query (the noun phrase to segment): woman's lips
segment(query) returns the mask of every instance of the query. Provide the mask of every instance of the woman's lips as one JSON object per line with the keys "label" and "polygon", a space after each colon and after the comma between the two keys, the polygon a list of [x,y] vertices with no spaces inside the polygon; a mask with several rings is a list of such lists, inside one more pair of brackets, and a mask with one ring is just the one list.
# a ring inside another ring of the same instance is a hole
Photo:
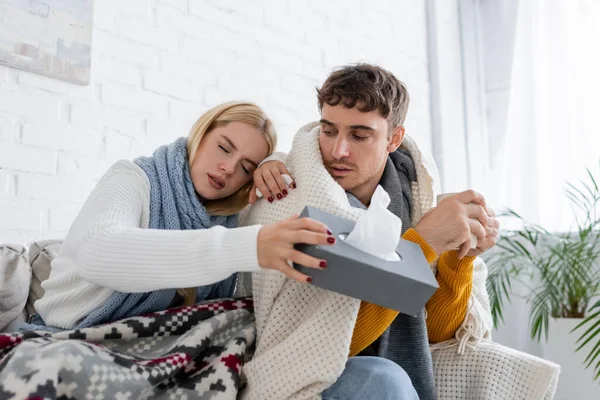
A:
{"label": "woman's lips", "polygon": [[221,189],[225,186],[223,181],[221,179],[210,174],[208,174],[208,180],[211,185],[215,188],[217,189]]}

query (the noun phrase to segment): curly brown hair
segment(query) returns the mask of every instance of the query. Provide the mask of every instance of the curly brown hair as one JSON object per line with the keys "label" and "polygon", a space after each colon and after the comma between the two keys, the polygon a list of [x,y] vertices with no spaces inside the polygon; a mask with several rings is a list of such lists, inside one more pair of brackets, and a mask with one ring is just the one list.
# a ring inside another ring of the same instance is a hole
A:
{"label": "curly brown hair", "polygon": [[325,103],[331,106],[342,104],[348,108],[357,107],[360,112],[369,112],[377,110],[380,115],[388,121],[390,131],[404,123],[409,105],[409,96],[406,86],[390,72],[378,66],[361,63],[341,67],[330,74],[321,88],[317,88],[319,108],[320,111]]}

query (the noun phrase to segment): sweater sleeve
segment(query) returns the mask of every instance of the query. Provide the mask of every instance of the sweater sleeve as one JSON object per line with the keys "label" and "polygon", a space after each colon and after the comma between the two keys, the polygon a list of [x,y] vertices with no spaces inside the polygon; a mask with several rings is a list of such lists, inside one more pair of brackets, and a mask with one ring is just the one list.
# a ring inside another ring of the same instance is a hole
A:
{"label": "sweater sleeve", "polygon": [[473,285],[473,269],[475,257],[465,257],[460,261],[456,250],[443,253],[438,260],[438,270],[437,279],[439,287],[426,305],[427,315],[427,326],[430,343],[437,343],[453,338],[466,316],[468,304]]}
{"label": "sweater sleeve", "polygon": [[89,282],[121,292],[144,292],[168,288],[192,287],[215,283],[238,271],[256,271],[260,269],[257,260],[257,237],[260,225],[231,229],[222,227],[200,230],[170,230],[142,229],[144,217],[147,221],[149,186],[146,176],[137,165],[125,161],[115,164],[100,181],[86,202],[72,226],[63,245],[65,251],[74,253],[74,260],[82,277]]}
{"label": "sweater sleeve", "polygon": [[275,152],[268,157],[262,160],[259,166],[267,162],[272,161],[279,161],[284,163],[285,164],[287,160],[287,154],[284,152]]}
{"label": "sweater sleeve", "polygon": [[[398,311],[363,301],[360,306],[350,346],[350,356],[354,356],[359,353],[379,338],[395,319],[398,314]],[[406,231],[401,238],[410,241],[419,245],[429,265],[438,257],[433,250],[419,234],[411,228]]]}

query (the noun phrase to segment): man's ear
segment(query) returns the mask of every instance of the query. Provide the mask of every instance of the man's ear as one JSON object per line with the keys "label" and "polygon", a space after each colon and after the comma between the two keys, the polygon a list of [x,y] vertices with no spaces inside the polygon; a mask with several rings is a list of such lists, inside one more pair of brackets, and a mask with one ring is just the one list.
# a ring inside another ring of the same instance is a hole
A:
{"label": "man's ear", "polygon": [[400,146],[404,138],[405,132],[405,128],[402,126],[398,126],[392,131],[387,148],[388,152],[391,153],[397,150]]}

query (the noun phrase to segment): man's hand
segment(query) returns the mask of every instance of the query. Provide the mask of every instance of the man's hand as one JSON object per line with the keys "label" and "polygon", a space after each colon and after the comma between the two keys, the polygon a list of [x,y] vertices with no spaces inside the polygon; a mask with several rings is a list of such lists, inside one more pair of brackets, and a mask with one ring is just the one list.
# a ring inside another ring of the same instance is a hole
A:
{"label": "man's hand", "polygon": [[498,239],[500,223],[495,217],[495,213],[494,210],[486,206],[485,208],[488,218],[487,227],[485,228],[486,234],[485,240],[482,242],[478,241],[477,247],[473,249],[470,249],[466,256],[478,256],[488,250],[492,247],[496,245]]}
{"label": "man's hand", "polygon": [[[276,199],[280,200],[288,194],[287,187],[282,175],[286,174],[292,177],[286,166],[283,162],[276,160],[272,160],[264,163],[257,168],[253,175],[254,184],[250,192],[249,201],[250,204],[255,203],[257,199],[256,190],[258,188],[262,194],[269,202],[273,202]],[[296,182],[291,182],[289,186],[292,190],[296,188]]]}
{"label": "man's hand", "polygon": [[440,202],[438,206],[426,213],[417,224],[414,229],[429,245],[439,255],[449,250],[459,249],[458,256],[462,258],[469,253],[471,245],[471,233],[476,236],[482,247],[487,246],[486,235],[486,229],[488,225],[488,215],[486,211],[486,202],[482,195],[473,190],[468,190],[449,197]]}

